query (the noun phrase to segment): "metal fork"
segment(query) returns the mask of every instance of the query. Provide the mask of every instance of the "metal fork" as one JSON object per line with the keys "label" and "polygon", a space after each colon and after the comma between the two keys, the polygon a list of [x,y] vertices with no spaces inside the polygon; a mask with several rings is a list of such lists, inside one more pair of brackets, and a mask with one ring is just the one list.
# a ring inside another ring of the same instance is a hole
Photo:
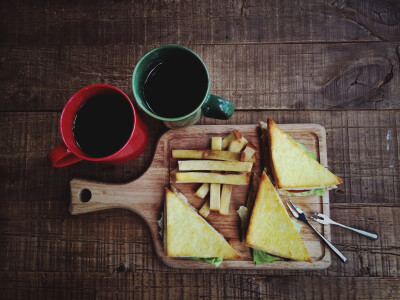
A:
{"label": "metal fork", "polygon": [[311,212],[311,213],[320,218],[316,218],[312,216],[310,216],[310,218],[319,223],[324,225],[331,224],[340,226],[356,232],[363,235],[373,239],[377,239],[378,237],[378,235],[367,231],[365,231],[347,226],[336,222],[332,220],[327,216],[323,214],[314,212]]}
{"label": "metal fork", "polygon": [[344,263],[348,263],[348,259],[327,239],[315,229],[313,225],[309,222],[304,212],[296,205],[290,200],[289,200],[293,208],[288,204],[290,203],[286,203],[289,209],[295,218],[309,225],[319,236],[331,249],[336,254],[337,254]]}

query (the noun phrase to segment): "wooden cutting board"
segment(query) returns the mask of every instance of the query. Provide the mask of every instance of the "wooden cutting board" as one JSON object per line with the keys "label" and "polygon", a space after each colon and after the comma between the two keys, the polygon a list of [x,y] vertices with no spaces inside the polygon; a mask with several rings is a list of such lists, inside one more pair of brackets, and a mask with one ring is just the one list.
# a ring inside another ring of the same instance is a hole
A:
{"label": "wooden cutting board", "polygon": [[[124,208],[134,212],[144,219],[150,230],[157,255],[169,266],[177,268],[215,268],[211,264],[182,258],[172,258],[165,255],[157,221],[161,217],[165,195],[164,187],[168,187],[172,184],[187,197],[193,206],[199,209],[204,201],[193,194],[200,184],[188,183],[175,183],[175,179],[170,174],[177,166],[177,160],[171,157],[171,149],[210,149],[211,137],[218,136],[225,137],[236,128],[243,136],[259,148],[260,142],[260,132],[257,125],[208,125],[206,126],[194,126],[182,129],[168,131],[159,139],[151,165],[143,175],[130,183],[118,184],[103,183],[81,179],[72,179],[70,183],[71,191],[71,199],[70,210],[71,214],[80,214],[115,208]],[[219,268],[246,269],[325,269],[331,264],[331,256],[329,251],[314,232],[307,225],[302,225],[300,234],[313,260],[313,263],[294,261],[278,261],[257,266],[253,262],[250,249],[241,243],[240,236],[240,219],[235,211],[246,202],[248,186],[233,186],[229,216],[224,216],[212,212],[206,220],[227,239],[241,256],[241,260],[224,260]],[[315,153],[322,164],[327,167],[327,153],[325,128],[316,124],[284,124],[279,126],[296,140]],[[292,197],[290,198],[307,213],[311,211],[322,212],[329,216],[329,195],[326,191],[323,197],[316,196]],[[314,222],[315,227],[329,239],[331,235],[329,226],[324,227]],[[252,170],[260,174],[263,166],[257,162]],[[289,199],[285,196],[281,196],[283,202]],[[257,158],[261,157],[258,151]]]}

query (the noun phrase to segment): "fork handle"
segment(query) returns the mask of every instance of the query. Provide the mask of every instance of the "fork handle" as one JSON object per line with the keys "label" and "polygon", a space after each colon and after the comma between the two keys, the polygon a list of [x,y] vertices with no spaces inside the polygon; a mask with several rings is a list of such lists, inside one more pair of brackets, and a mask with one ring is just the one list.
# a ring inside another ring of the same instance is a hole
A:
{"label": "fork handle", "polygon": [[373,239],[377,239],[378,237],[378,235],[367,231],[365,231],[358,229],[347,226],[336,222],[332,223],[339,226],[340,226],[347,229],[351,230],[360,234],[368,237]]}
{"label": "fork handle", "polygon": [[331,249],[336,255],[340,257],[340,258],[345,264],[348,263],[348,260],[345,255],[340,252],[332,243],[321,234],[319,232],[311,223],[307,222],[310,227],[320,236],[320,238],[324,240],[324,241]]}

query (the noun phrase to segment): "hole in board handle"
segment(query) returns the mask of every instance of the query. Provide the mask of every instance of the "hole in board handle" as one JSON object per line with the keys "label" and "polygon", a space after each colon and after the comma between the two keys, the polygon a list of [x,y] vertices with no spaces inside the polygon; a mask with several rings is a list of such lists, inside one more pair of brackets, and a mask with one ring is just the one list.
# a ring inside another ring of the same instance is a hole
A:
{"label": "hole in board handle", "polygon": [[90,190],[88,189],[85,189],[81,190],[81,191],[79,195],[81,203],[82,202],[89,202],[92,196],[92,194]]}

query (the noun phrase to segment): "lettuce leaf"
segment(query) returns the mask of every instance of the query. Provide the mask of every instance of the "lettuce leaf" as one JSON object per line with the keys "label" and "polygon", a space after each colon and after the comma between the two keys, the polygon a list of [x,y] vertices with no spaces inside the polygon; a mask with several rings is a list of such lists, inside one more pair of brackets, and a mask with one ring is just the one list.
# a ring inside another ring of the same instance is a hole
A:
{"label": "lettuce leaf", "polygon": [[161,212],[161,217],[157,222],[160,229],[159,233],[162,239],[163,239],[163,230],[164,225],[163,212]]}
{"label": "lettuce leaf", "polygon": [[237,212],[241,220],[241,227],[242,241],[244,241],[246,237],[247,230],[249,223],[250,217],[250,213],[247,207],[241,205],[237,211]]}
{"label": "lettuce leaf", "polygon": [[266,263],[271,263],[275,261],[279,261],[284,259],[277,257],[267,254],[267,253],[257,249],[252,249],[253,255],[253,260],[255,261],[256,265],[260,265]]}
{"label": "lettuce leaf", "polygon": [[285,190],[279,190],[278,193],[282,195],[289,196],[307,196],[312,195],[323,196],[324,192],[324,189],[320,188],[318,189],[313,189],[306,191],[296,193]]}
{"label": "lettuce leaf", "polygon": [[315,160],[317,160],[317,157],[315,153],[311,151],[308,150],[303,144],[296,142],[297,145],[312,158]]}
{"label": "lettuce leaf", "polygon": [[201,261],[214,265],[216,268],[220,266],[223,260],[223,258],[221,257],[212,257],[208,258],[192,257],[188,257],[189,259],[197,261]]}

